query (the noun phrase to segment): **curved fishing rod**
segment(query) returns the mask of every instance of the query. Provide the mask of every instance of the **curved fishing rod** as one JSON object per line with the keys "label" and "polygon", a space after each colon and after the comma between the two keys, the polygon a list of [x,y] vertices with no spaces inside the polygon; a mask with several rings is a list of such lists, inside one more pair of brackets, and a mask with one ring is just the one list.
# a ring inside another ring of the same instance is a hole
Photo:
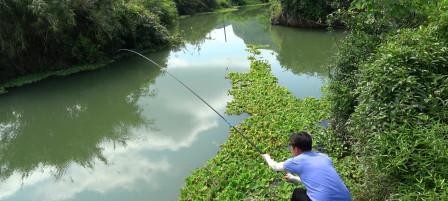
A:
{"label": "curved fishing rod", "polygon": [[[255,150],[261,154],[264,154],[253,142],[249,140],[249,138],[241,132],[238,128],[233,125],[221,114],[208,103],[199,95],[187,85],[176,77],[170,73],[166,70],[164,72],[174,79],[184,87],[188,90],[205,104],[212,110],[222,119],[224,120],[227,125],[231,128],[235,129]],[[165,68],[160,65],[152,60],[136,51],[128,49],[119,49],[119,51],[125,51],[133,53],[141,57],[155,65],[161,70]]]}

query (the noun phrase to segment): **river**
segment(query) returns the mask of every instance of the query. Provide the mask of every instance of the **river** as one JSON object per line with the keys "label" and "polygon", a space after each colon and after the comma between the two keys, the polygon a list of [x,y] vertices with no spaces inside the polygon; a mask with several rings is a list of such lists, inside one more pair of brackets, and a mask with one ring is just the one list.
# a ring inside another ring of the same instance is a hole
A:
{"label": "river", "polygon": [[[56,77],[14,89],[0,97],[0,201],[69,201],[73,200],[86,201],[138,201],[143,200],[168,201],[177,200],[185,178],[213,157],[227,138],[229,128],[207,107],[167,75],[138,57],[128,57],[99,70],[62,77]],[[192,87],[222,114],[231,98],[228,94],[230,82],[224,78],[229,71],[246,72],[249,66],[247,48],[249,43],[263,46],[261,57],[271,63],[272,71],[282,85],[286,87],[299,98],[321,96],[321,88],[328,76],[326,66],[334,53],[336,42],[342,38],[342,33],[331,33],[321,30],[308,30],[271,26],[265,8],[249,7],[232,12],[204,14],[181,19],[171,30],[178,32],[186,41],[183,46],[145,55],[158,62],[167,66],[167,70]],[[244,116],[226,116],[236,125]]]}

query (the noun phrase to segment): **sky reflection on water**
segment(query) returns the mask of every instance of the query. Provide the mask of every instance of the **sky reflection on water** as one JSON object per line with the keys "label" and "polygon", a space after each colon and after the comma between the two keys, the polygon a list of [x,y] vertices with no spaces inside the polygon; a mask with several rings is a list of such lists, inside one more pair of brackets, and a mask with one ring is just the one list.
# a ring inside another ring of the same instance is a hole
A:
{"label": "sky reflection on water", "polygon": [[[200,167],[217,152],[228,136],[228,128],[217,115],[172,79],[138,57],[133,57],[116,62],[109,67],[92,72],[86,72],[63,78],[54,78],[16,89],[0,97],[0,200],[10,201],[57,200],[130,200],[176,200],[185,178],[196,168]],[[183,30],[187,41],[184,47],[148,54],[150,58],[168,66],[168,70],[192,87],[220,112],[224,114],[226,103],[232,100],[227,91],[231,86],[225,75],[230,71],[248,71],[247,46],[250,42],[267,46],[260,55],[272,65],[272,71],[281,85],[285,86],[297,97],[321,97],[320,88],[325,81],[327,75],[324,67],[333,52],[334,36],[321,31],[313,32],[270,26],[263,10],[251,8],[227,14],[210,14],[184,19],[175,29]],[[247,116],[228,116],[235,124]]]}

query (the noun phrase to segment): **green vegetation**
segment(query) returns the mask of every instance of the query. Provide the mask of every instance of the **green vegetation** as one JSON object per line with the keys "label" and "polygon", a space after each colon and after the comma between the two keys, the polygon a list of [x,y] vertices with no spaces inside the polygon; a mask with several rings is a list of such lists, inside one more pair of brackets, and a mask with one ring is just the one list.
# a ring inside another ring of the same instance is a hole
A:
{"label": "green vegetation", "polygon": [[179,13],[183,15],[189,14],[193,14],[198,12],[202,12],[211,11],[219,6],[216,0],[175,0]]}
{"label": "green vegetation", "polygon": [[331,104],[331,118],[333,122],[333,132],[341,138],[349,151],[345,154],[359,157],[363,172],[359,186],[364,189],[355,196],[361,200],[384,200],[388,199],[409,200],[448,200],[448,187],[445,180],[448,176],[447,166],[448,162],[447,136],[448,132],[448,67],[448,51],[446,17],[448,1],[399,1],[384,1],[379,2],[365,1],[356,1],[349,10],[338,13],[350,30],[350,34],[343,42],[335,64],[331,69],[332,79],[329,89],[329,97]]}
{"label": "green vegetation", "polygon": [[[278,24],[291,26],[304,27],[327,27],[327,16],[335,11],[339,9],[343,9],[347,8],[350,4],[351,0],[271,0],[271,20],[273,24]],[[334,27],[340,24],[333,23]]]}
{"label": "green vegetation", "polygon": [[[350,32],[340,45],[338,54],[334,63],[330,68],[331,81],[322,100],[309,99],[297,100],[284,89],[278,86],[266,63],[251,57],[251,68],[249,73],[231,73],[229,77],[234,85],[229,93],[235,97],[228,105],[228,114],[250,113],[251,117],[243,121],[239,127],[267,152],[280,161],[290,156],[284,145],[290,131],[307,130],[314,134],[317,143],[324,146],[356,200],[448,200],[448,186],[445,181],[448,176],[448,34],[448,1],[375,1],[359,0],[353,2],[348,8],[339,10],[326,17],[330,23],[343,23]],[[282,177],[270,171],[257,154],[235,131],[231,131],[230,137],[217,156],[187,179],[187,185],[181,193],[182,200],[204,200],[215,199],[242,200],[288,200],[293,186],[276,180]],[[331,118],[331,129],[324,131],[316,127],[315,123],[323,118]]]}
{"label": "green vegetation", "polygon": [[[235,98],[227,107],[228,114],[248,113],[252,115],[238,126],[243,131],[264,150],[280,161],[290,156],[285,144],[291,131],[308,130],[313,134],[317,144],[324,146],[356,200],[448,200],[448,137],[448,0],[427,1],[359,0],[271,0],[272,23],[306,27],[336,26],[343,25],[348,29],[348,35],[340,45],[338,54],[330,69],[331,81],[322,100],[312,99],[299,100],[278,84],[266,61],[256,59],[257,51],[252,49],[251,66],[249,73],[230,73],[229,78],[232,82],[231,94]],[[173,0],[79,1],[22,0],[24,1],[0,1],[0,65],[0,94],[8,87],[18,86],[54,75],[65,75],[85,70],[95,69],[111,61],[119,48],[155,50],[174,44],[178,38],[166,28],[180,15],[209,11],[218,8],[255,3],[255,0]],[[278,180],[283,176],[271,171],[253,148],[249,146],[239,134],[232,130],[229,139],[215,158],[187,179],[187,184],[181,194],[181,200],[269,200],[288,199],[294,186]],[[198,32],[185,39],[198,45],[219,18],[213,17],[199,26],[185,25]],[[287,47],[296,44],[278,33],[274,33],[276,45]],[[323,130],[315,124],[321,119],[331,119],[331,130]],[[279,61],[299,58],[296,52],[280,52]],[[31,161],[22,172],[34,169],[39,163]],[[7,176],[17,169],[13,164],[9,164]],[[0,160],[7,161],[17,157],[13,153]],[[235,33],[254,35],[250,33],[241,33],[235,26]],[[71,159],[66,157],[60,164],[64,164]],[[253,42],[263,38],[252,37]],[[86,155],[87,160],[93,156]]]}
{"label": "green vegetation", "polygon": [[74,65],[97,63],[116,54],[117,48],[154,49],[159,49],[173,42],[173,38],[168,32],[165,26],[177,15],[174,3],[169,0],[100,1],[98,0],[86,2],[77,0],[65,1],[52,1],[46,0],[36,1],[27,0],[23,1],[1,1],[0,6],[0,24],[1,28],[0,33],[0,51],[1,55],[0,66],[0,83],[15,77],[28,74],[69,68]]}
{"label": "green vegetation", "polygon": [[234,6],[240,6],[245,5],[258,4],[263,2],[265,3],[269,0],[174,0],[177,6],[178,10],[181,15],[187,15],[194,14],[200,12],[208,12],[218,8],[228,8]]}
{"label": "green vegetation", "polygon": [[[265,61],[257,60],[252,55],[250,71],[246,73],[230,73],[228,77],[232,83],[230,94],[235,98],[227,105],[227,113],[232,114],[248,113],[252,116],[244,120],[238,127],[264,151],[269,152],[275,159],[287,159],[290,155],[286,145],[291,131],[306,129],[316,134],[316,140],[322,145],[328,146],[331,150],[338,150],[343,145],[327,137],[326,133],[320,129],[316,122],[323,119],[328,118],[328,106],[326,101],[322,101],[312,98],[299,100],[286,89],[278,85],[277,80],[271,73],[270,66]],[[270,200],[289,199],[293,186],[284,182],[277,182],[284,176],[275,173],[266,165],[261,157],[236,131],[232,130],[229,138],[215,158],[209,161],[205,167],[197,170],[187,180],[186,186],[181,193],[181,200]]]}
{"label": "green vegetation", "polygon": [[152,51],[161,49],[180,42],[176,33],[170,33],[166,28],[178,18],[178,9],[181,14],[192,14],[198,12],[209,11],[223,6],[228,7],[234,5],[254,4],[260,1],[252,0],[248,1],[238,0],[201,0],[191,1],[169,0],[153,0],[105,1],[95,0],[87,2],[78,0],[60,1],[41,0],[37,1],[26,0],[22,1],[0,1],[0,24],[1,28],[0,33],[0,93],[5,92],[6,88],[23,85],[54,75],[63,75],[96,67],[103,66],[116,56],[118,48],[127,48]]}

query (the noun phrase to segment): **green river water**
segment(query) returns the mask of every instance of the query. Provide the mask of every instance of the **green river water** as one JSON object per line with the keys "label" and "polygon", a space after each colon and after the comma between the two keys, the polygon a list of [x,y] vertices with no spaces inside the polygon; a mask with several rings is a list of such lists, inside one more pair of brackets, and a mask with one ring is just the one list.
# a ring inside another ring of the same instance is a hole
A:
{"label": "green river water", "polygon": [[[0,97],[0,200],[11,201],[60,201],[64,200],[95,201],[138,201],[142,200],[167,201],[177,200],[185,178],[213,157],[227,138],[229,128],[209,109],[172,79],[138,57],[130,57],[116,62],[105,68],[64,77],[54,78],[11,90]],[[168,70],[193,88],[220,112],[224,112],[226,104],[232,99],[227,93],[231,83],[224,78],[229,71],[247,72],[249,65],[246,49],[248,44],[264,45],[261,56],[272,64],[272,71],[282,85],[286,87],[299,98],[321,96],[320,88],[327,78],[326,64],[330,62],[337,42],[343,35],[339,33],[271,26],[264,8],[251,7],[232,12],[205,14],[182,19],[172,30],[180,33],[186,41],[184,46],[145,55],[167,66]],[[235,125],[246,116],[227,116]]]}

